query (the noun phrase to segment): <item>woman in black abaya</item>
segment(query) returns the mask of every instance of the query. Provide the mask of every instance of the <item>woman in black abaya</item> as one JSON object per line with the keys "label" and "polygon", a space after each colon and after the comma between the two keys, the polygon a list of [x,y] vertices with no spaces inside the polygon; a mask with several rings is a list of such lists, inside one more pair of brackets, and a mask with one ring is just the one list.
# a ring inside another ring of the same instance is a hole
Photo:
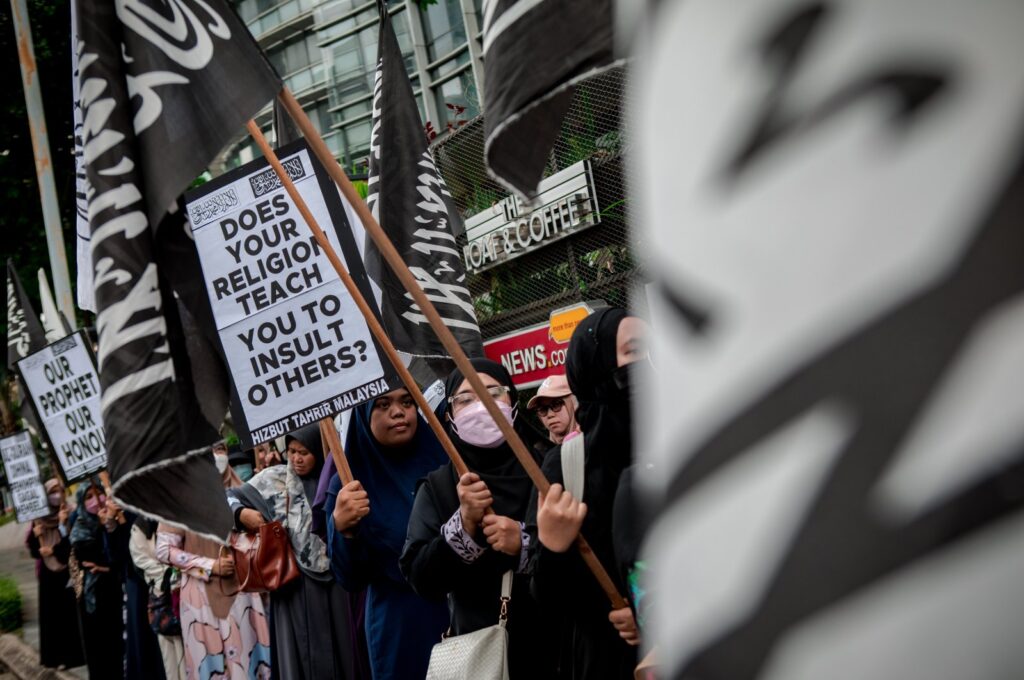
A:
{"label": "woman in black abaya", "polygon": [[82,648],[74,592],[69,586],[69,572],[68,565],[71,549],[68,524],[69,508],[66,502],[64,489],[59,480],[55,478],[46,481],[45,488],[51,513],[47,516],[33,521],[32,528],[27,537],[26,544],[32,557],[37,558],[38,594],[40,630],[40,665],[50,668],[73,668],[84,664],[84,654]]}
{"label": "woman in black abaya", "polygon": [[[514,573],[508,623],[509,671],[512,678],[552,678],[553,668],[547,650],[550,638],[532,595],[526,568],[530,538],[522,526],[533,490],[531,482],[495,424],[458,369],[449,376],[446,385],[447,405],[445,416],[448,432],[471,472],[458,478],[451,463],[429,474],[418,490],[409,522],[406,543],[400,561],[401,570],[416,592],[428,599],[450,598],[452,635],[466,634],[498,623],[502,574],[511,569]],[[506,417],[519,429],[516,410],[517,392],[507,371],[498,363],[485,359],[471,361]],[[494,514],[484,514],[489,507]]]}
{"label": "woman in black abaya", "polygon": [[631,679],[637,662],[635,646],[639,641],[630,608],[610,612],[607,598],[571,544],[581,529],[599,560],[608,570],[621,594],[628,591],[616,562],[612,534],[613,505],[621,474],[632,462],[632,424],[629,386],[636,361],[647,357],[644,339],[646,324],[619,308],[605,308],[584,319],[572,334],[567,359],[567,379],[579,403],[576,416],[585,440],[583,508],[563,490],[562,446],[550,450],[542,469],[553,486],[539,512],[534,505],[530,511],[530,531],[537,531],[539,540],[533,551],[532,566],[535,592],[545,611],[563,619],[558,637],[559,678],[573,679]]}

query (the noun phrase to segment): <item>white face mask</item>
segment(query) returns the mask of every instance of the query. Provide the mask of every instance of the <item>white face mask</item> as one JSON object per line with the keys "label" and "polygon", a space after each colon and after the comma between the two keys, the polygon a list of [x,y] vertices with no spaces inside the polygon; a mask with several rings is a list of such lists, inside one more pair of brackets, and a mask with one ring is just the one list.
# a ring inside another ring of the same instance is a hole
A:
{"label": "white face mask", "polygon": [[228,467],[229,459],[227,455],[214,454],[214,461],[219,473],[223,474]]}

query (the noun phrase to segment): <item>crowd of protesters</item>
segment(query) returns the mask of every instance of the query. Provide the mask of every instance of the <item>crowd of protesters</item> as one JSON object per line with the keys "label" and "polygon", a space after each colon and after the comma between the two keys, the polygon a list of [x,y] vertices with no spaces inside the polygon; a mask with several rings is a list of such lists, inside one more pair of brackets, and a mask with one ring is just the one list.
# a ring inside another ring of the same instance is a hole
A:
{"label": "crowd of protesters", "polygon": [[[488,359],[471,360],[487,390],[552,484],[541,497],[499,428],[461,371],[452,371],[436,413],[469,471],[459,475],[407,389],[396,389],[352,410],[343,449],[354,480],[343,485],[316,424],[288,434],[279,449],[272,441],[249,451],[216,443],[213,455],[238,532],[255,532],[266,522],[282,523],[301,575],[270,593],[241,592],[231,552],[212,538],[122,512],[98,480],[79,484],[73,504],[56,478],[45,485],[52,514],[34,522],[26,543],[38,562],[41,663],[50,667],[87,665],[90,678],[190,679],[235,678],[410,680],[427,677],[433,648],[443,637],[469,634],[505,621],[510,678],[633,679],[642,637],[643,581],[637,554],[643,531],[628,485],[633,446],[631,388],[647,361],[644,322],[618,308],[605,308],[582,320],[569,343],[565,376],[549,376],[525,405],[534,422],[521,411],[517,389],[504,366]],[[630,605],[614,609],[573,546],[581,533]]]}

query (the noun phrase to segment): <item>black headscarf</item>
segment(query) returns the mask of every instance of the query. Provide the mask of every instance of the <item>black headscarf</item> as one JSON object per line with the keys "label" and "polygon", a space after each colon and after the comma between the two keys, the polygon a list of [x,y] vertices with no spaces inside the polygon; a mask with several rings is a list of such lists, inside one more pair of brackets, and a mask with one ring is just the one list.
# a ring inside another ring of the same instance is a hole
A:
{"label": "black headscarf", "polygon": [[[417,482],[431,472],[443,466],[448,460],[446,453],[424,419],[417,412],[415,434],[411,441],[399,448],[386,447],[380,444],[373,435],[370,425],[375,402],[371,401],[354,408],[345,448],[345,452],[353,474],[368,494],[374,510],[360,522],[359,529],[364,541],[393,554],[394,579],[403,580],[397,571],[398,559],[406,540],[406,529],[412,509]],[[328,491],[336,496],[342,487],[338,474],[333,474]]]}
{"label": "black headscarf", "polygon": [[300,477],[307,500],[312,507],[316,493],[317,487],[324,461],[324,455],[319,423],[313,423],[286,435],[286,445],[293,440],[297,441],[313,454],[315,461],[315,465],[312,471],[307,475]]}
{"label": "black headscarf", "polygon": [[[445,387],[445,426],[456,448],[464,459],[469,470],[478,474],[487,485],[493,497],[493,507],[496,513],[515,518],[523,517],[532,494],[532,483],[506,441],[496,448],[483,448],[466,443],[456,434],[448,417],[451,413],[451,406],[446,397],[452,397],[465,378],[457,367],[448,377]],[[518,393],[508,372],[501,364],[487,358],[474,358],[469,361],[479,373],[487,374],[509,389],[511,404],[515,408],[518,402]],[[514,428],[526,440],[528,451],[531,444],[528,431],[521,417],[515,417]]]}

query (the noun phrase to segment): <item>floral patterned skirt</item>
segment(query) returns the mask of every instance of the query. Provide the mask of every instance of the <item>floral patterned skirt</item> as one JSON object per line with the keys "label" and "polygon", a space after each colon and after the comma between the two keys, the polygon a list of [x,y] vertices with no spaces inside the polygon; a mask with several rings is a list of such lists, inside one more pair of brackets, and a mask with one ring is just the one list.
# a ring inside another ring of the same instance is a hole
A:
{"label": "floral patterned skirt", "polygon": [[239,593],[235,597],[227,618],[216,618],[209,604],[206,593],[206,582],[183,573],[181,591],[181,619],[187,679],[192,680],[207,680],[214,677],[235,680],[255,679],[267,680],[271,677],[270,633],[262,602],[256,593]]}

